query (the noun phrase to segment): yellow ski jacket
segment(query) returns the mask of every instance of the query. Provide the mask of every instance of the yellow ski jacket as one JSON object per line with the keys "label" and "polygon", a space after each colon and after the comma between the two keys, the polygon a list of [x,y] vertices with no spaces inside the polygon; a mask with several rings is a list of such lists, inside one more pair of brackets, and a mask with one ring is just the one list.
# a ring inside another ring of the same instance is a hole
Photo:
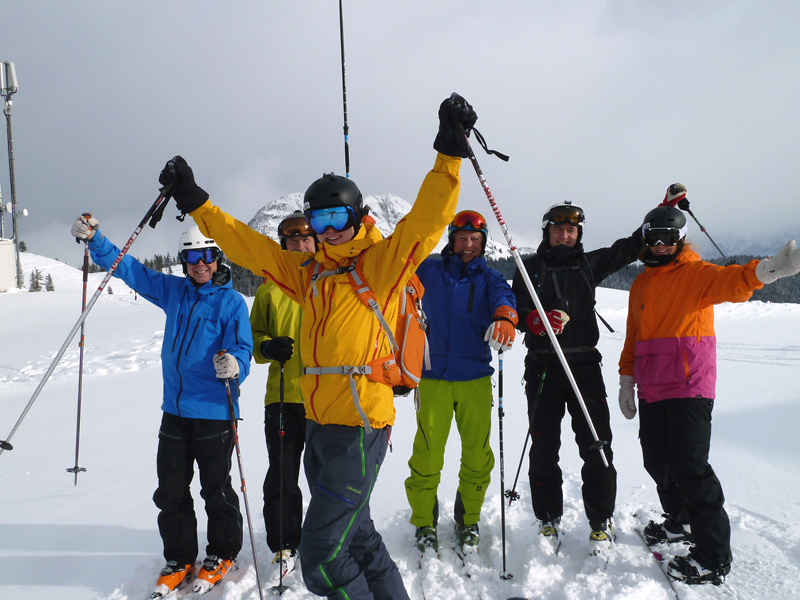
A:
{"label": "yellow ski jacket", "polygon": [[281,291],[273,281],[267,281],[258,288],[250,314],[250,320],[253,339],[253,356],[258,364],[270,363],[265,400],[265,406],[280,401],[280,363],[266,358],[261,354],[260,347],[261,343],[276,337],[287,336],[295,341],[293,356],[284,365],[284,403],[302,403],[303,399],[300,391],[299,382],[303,367],[299,351],[299,342],[303,312],[300,306]]}
{"label": "yellow ski jacket", "polygon": [[[223,212],[209,201],[191,213],[202,232],[212,237],[233,262],[268,277],[304,310],[300,339],[301,358],[306,367],[371,366],[373,370],[380,369],[381,360],[392,355],[390,344],[374,313],[361,302],[344,273],[318,279],[312,286],[311,276],[317,262],[327,271],[350,265],[353,257],[360,255],[359,263],[388,323],[394,324],[397,318],[399,293],[411,275],[438,243],[445,228],[454,218],[460,186],[460,158],[438,154],[433,170],[426,176],[411,212],[399,222],[393,234],[384,240],[375,225],[364,223],[354,238],[346,243],[334,246],[323,242],[315,254],[284,251],[277,243]],[[303,375],[300,381],[307,417],[321,424],[364,426],[358,408],[364,412],[372,429],[394,424],[395,412],[391,386],[372,380],[370,376],[338,374]]]}

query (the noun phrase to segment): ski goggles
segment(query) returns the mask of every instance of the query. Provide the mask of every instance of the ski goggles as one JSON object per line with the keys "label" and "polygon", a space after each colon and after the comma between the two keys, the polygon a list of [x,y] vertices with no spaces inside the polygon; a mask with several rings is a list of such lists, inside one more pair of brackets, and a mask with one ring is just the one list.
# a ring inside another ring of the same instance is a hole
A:
{"label": "ski goggles", "polygon": [[343,206],[337,206],[333,207],[316,209],[306,211],[306,218],[312,230],[318,234],[322,234],[328,227],[332,227],[335,231],[340,232],[354,226],[355,222],[354,214],[351,207]]}
{"label": "ski goggles", "polygon": [[456,214],[448,229],[448,235],[459,230],[474,230],[474,231],[486,233],[488,229],[486,222],[483,216],[476,211],[466,210]]}
{"label": "ski goggles", "polygon": [[584,213],[582,209],[575,206],[564,205],[551,207],[544,217],[542,227],[544,230],[549,224],[557,225],[573,225],[577,227],[581,225],[585,219]]}
{"label": "ski goggles", "polygon": [[669,246],[676,246],[682,237],[681,230],[671,228],[667,229],[664,229],[645,229],[643,233],[643,238],[645,243],[648,247],[652,247],[660,245]]}
{"label": "ski goggles", "polygon": [[313,235],[304,216],[296,218],[288,219],[284,221],[279,225],[278,234],[281,239],[293,237],[309,237]]}
{"label": "ski goggles", "polygon": [[189,249],[181,251],[181,260],[185,263],[192,265],[196,265],[202,260],[206,265],[216,261],[219,257],[220,253],[219,249],[214,247],[206,247],[208,248],[194,249]]}

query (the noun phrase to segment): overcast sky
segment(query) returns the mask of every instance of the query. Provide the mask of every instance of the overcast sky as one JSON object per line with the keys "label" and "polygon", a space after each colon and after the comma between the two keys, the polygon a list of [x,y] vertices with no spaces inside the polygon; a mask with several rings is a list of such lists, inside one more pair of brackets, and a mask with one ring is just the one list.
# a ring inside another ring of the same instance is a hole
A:
{"label": "overcast sky", "polygon": [[[554,203],[569,198],[587,211],[585,245],[596,248],[632,231],[675,180],[687,184],[694,214],[719,238],[741,232],[800,236],[800,112],[800,1],[735,0],[602,1],[344,0],[347,88],[352,176],[365,195],[392,193],[412,202],[436,155],[432,148],[439,103],[455,90],[473,104],[489,146],[511,155],[509,164],[477,152],[486,178],[518,244],[539,242],[541,214]],[[4,0],[0,23],[0,60],[15,62],[20,91],[11,99],[17,202],[31,214],[20,220],[19,231],[31,251],[79,265],[83,250],[69,238],[69,224],[81,211],[93,211],[107,236],[121,246],[158,195],[157,175],[172,155],[184,155],[214,203],[246,222],[269,201],[304,189],[325,171],[345,172],[338,4],[337,0],[247,1],[78,1]],[[144,230],[130,253],[140,257],[173,250],[185,225],[177,222],[172,204],[157,230]],[[472,166],[464,161],[460,207],[491,213]],[[4,203],[10,200],[7,146],[0,144],[0,179]],[[6,236],[10,238],[11,218],[5,215]],[[502,238],[496,225],[489,233]]]}

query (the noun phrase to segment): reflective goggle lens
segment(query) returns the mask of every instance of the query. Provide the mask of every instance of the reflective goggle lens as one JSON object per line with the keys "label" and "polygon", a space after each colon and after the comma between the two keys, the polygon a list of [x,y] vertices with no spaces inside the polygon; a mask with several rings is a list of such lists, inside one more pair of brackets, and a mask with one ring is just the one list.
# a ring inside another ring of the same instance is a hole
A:
{"label": "reflective goggle lens", "polygon": [[667,246],[675,246],[681,240],[681,232],[676,229],[646,229],[643,236],[646,246],[656,246],[660,244]]}
{"label": "reflective goggle lens", "polygon": [[455,230],[470,229],[477,231],[487,231],[487,226],[484,218],[479,212],[469,210],[467,211],[462,211],[456,214],[449,228],[451,232]]}
{"label": "reflective goggle lens", "polygon": [[280,238],[299,237],[304,237],[311,236],[312,233],[304,217],[299,217],[292,219],[288,219],[280,224],[278,234]]}
{"label": "reflective goggle lens", "polygon": [[570,224],[578,227],[584,220],[584,213],[579,207],[559,206],[551,209],[548,213],[545,221],[550,224],[559,225]]}
{"label": "reflective goggle lens", "polygon": [[312,210],[307,213],[308,224],[318,234],[322,234],[327,227],[331,227],[336,231],[344,231],[354,225],[354,219],[352,211],[349,207],[341,206]]}
{"label": "reflective goggle lens", "polygon": [[211,263],[217,260],[219,256],[219,250],[216,248],[204,248],[200,249],[195,249],[183,250],[181,254],[183,262],[193,265],[198,264],[201,260],[207,264]]}

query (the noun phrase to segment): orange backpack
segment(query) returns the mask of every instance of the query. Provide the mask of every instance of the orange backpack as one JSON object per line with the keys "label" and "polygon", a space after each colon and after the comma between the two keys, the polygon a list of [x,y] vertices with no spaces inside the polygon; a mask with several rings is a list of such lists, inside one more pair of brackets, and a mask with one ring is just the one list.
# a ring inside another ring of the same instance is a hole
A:
{"label": "orange backpack", "polygon": [[394,328],[390,328],[380,308],[375,295],[369,287],[359,263],[359,256],[355,256],[351,264],[352,269],[348,273],[348,278],[359,299],[373,311],[390,342],[400,375],[400,382],[393,386],[394,396],[405,396],[418,386],[423,369],[430,369],[430,355],[426,332],[427,327],[421,303],[425,288],[415,273],[409,278],[400,294],[397,319]]}
{"label": "orange backpack", "polygon": [[[314,268],[311,279],[312,283],[319,278],[346,271],[350,284],[362,303],[372,310],[389,340],[392,350],[393,361],[385,362],[386,357],[374,361],[373,372],[369,377],[392,387],[395,396],[406,396],[418,386],[423,369],[430,369],[430,353],[426,333],[426,318],[421,305],[421,301],[424,294],[424,287],[416,274],[411,275],[400,293],[397,318],[394,328],[390,327],[381,310],[376,296],[369,286],[359,263],[360,255],[353,258],[349,266],[329,272],[322,272],[319,264]],[[374,368],[381,362],[382,368]]]}

